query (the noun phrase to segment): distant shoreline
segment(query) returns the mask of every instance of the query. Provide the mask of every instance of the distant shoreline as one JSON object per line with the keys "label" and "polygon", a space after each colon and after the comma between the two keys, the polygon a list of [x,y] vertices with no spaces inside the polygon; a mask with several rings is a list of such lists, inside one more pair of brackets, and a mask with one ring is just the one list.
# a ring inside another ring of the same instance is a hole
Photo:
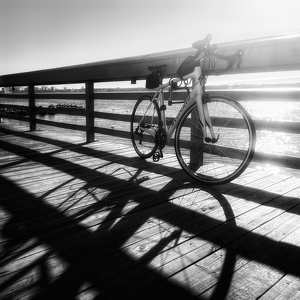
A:
{"label": "distant shoreline", "polygon": [[[261,90],[274,89],[283,89],[300,90],[300,81],[299,83],[269,84],[250,84],[220,85],[208,85],[206,86],[208,90],[244,90],[257,89]],[[95,88],[94,93],[107,92],[139,92],[150,91],[145,88],[141,87],[133,87],[123,88],[125,87],[119,88]],[[49,94],[56,93],[82,93],[86,92],[82,88],[76,89],[70,89],[66,88],[62,89],[44,89],[36,88],[35,91],[37,93],[45,93]],[[27,94],[27,88],[22,89],[18,89],[16,86],[15,90],[9,90],[9,91],[2,89],[2,94]],[[0,92],[1,94],[1,89]]]}

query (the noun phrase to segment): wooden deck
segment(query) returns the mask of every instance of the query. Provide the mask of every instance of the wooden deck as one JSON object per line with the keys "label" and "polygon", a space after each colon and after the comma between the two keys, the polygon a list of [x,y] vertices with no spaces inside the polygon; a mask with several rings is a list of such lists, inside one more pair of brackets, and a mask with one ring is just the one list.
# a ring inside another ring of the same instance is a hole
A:
{"label": "wooden deck", "polygon": [[90,144],[84,144],[84,137],[42,131],[30,132],[25,128],[0,124],[0,285],[0,299],[225,299],[300,299],[300,175],[284,168],[276,172],[274,168],[251,164],[246,173],[230,184],[212,187],[192,183],[180,168],[172,150],[158,163],[138,158],[128,140],[106,136],[97,136],[98,140]]}

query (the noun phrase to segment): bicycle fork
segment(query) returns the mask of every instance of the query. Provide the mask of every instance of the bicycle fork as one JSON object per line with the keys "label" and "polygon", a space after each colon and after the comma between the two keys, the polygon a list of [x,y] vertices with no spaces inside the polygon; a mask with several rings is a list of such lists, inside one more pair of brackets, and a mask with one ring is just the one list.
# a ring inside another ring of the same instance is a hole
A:
{"label": "bicycle fork", "polygon": [[[219,133],[216,137],[216,135],[214,131],[212,122],[208,109],[207,103],[209,103],[209,94],[205,93],[203,93],[201,97],[197,97],[196,99],[197,107],[199,115],[199,120],[200,124],[203,129],[203,137],[205,142],[208,143],[214,143],[218,142],[219,138]],[[209,129],[210,135],[209,137],[207,128]]]}

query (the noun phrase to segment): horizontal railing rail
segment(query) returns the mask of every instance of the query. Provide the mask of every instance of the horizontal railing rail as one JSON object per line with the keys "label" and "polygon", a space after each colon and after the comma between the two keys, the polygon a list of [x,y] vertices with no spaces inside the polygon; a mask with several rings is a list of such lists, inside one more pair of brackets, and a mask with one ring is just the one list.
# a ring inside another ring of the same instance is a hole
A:
{"label": "horizontal railing rail", "polygon": [[[103,61],[74,66],[45,70],[0,76],[0,86],[22,86],[32,84],[36,85],[47,84],[53,84],[80,83],[88,81],[103,82],[125,80],[136,80],[145,79],[149,73],[148,66],[153,65],[166,64],[167,66],[164,71],[166,77],[172,77],[176,75],[177,68],[186,57],[195,53],[196,49],[191,48],[144,55],[107,61]],[[300,70],[300,33],[286,35],[266,38],[254,39],[219,44],[218,53],[225,55],[231,55],[236,53],[241,50],[243,54],[239,65],[234,65],[228,73],[235,74],[273,71]],[[218,73],[227,67],[226,61],[216,59],[215,70],[210,74]]]}
{"label": "horizontal railing rail", "polygon": [[[95,120],[99,119],[108,125],[103,127],[93,126],[93,137],[89,142],[94,141],[94,134],[101,134],[131,139],[130,138],[129,126],[131,118],[131,110],[126,114],[122,113],[118,113],[118,106],[113,105],[116,100],[131,101],[133,106],[135,102],[139,97],[147,92],[127,93],[118,92],[112,93],[94,93],[94,100],[109,100],[112,107],[116,107],[114,112],[93,111],[93,117]],[[212,95],[223,95],[233,97],[242,103],[245,101],[257,102],[259,106],[259,99],[280,101],[283,95],[281,91],[277,92],[269,92],[265,91],[266,98],[262,97],[263,92],[235,91],[215,90],[208,92]],[[254,119],[255,125],[257,131],[263,131],[280,132],[294,134],[300,135],[300,122],[287,122],[267,120],[262,120]],[[283,155],[280,156],[271,154],[257,153],[254,160],[264,162],[275,163],[294,168],[300,168],[300,158]],[[87,117],[86,109],[82,110],[57,108],[35,107],[35,114],[43,113],[60,114],[75,116]],[[85,125],[70,124],[64,123],[59,123],[55,121],[35,118],[35,124],[58,127],[59,128],[76,130],[86,132],[87,130]],[[26,122],[30,122],[29,116],[10,115],[0,110],[0,117],[10,119]],[[54,99],[68,100],[69,99],[76,100],[83,99],[82,95],[69,95],[60,94],[55,96]],[[297,93],[293,92],[284,94],[284,103],[293,102],[297,102]],[[29,106],[6,104],[0,104],[0,108],[7,108],[22,109],[30,112]],[[122,127],[114,128],[115,122],[124,122],[128,124]],[[180,101],[184,97],[179,93],[173,97],[176,105],[176,100]],[[38,98],[51,99],[50,94],[40,94]],[[300,90],[298,93],[298,101],[300,105]],[[5,95],[1,94],[0,99]],[[89,137],[87,133],[87,138]]]}
{"label": "horizontal railing rail", "polygon": [[[36,130],[37,124],[81,131],[85,132],[87,142],[95,141],[95,134],[100,133],[115,136],[130,138],[129,127],[131,111],[121,112],[119,101],[132,101],[132,108],[136,99],[145,94],[153,94],[152,90],[139,91],[95,92],[94,84],[98,82],[121,81],[133,81],[146,78],[149,73],[148,66],[162,64],[167,64],[165,76],[172,77],[176,75],[176,70],[184,58],[194,53],[195,49],[190,48],[179,50],[134,57],[61,68],[0,76],[0,87],[26,86],[29,93],[0,93],[0,119],[12,119],[28,123],[30,130]],[[300,33],[283,36],[220,44],[218,52],[225,55],[233,54],[237,51],[242,51],[243,55],[239,66],[234,66],[230,72],[237,74],[255,72],[277,71],[300,70]],[[283,90],[277,89],[222,89],[208,91],[212,95],[220,95],[234,98],[241,102],[251,101],[259,103],[263,101],[293,102],[298,103],[300,99],[300,91],[296,89]],[[300,121],[284,121],[254,119],[257,131],[267,131],[300,135]],[[85,92],[78,93],[42,93],[35,91],[35,86],[50,84],[64,84],[67,83],[83,83]],[[275,162],[289,167],[300,168],[300,158],[292,156],[268,154],[258,152],[254,160],[274,163]],[[42,107],[37,102],[42,101],[49,101],[49,105],[52,100],[73,101],[78,101],[84,104],[82,109],[57,107]],[[46,114],[50,115],[57,114],[79,117],[83,120],[82,124],[74,124],[38,117]],[[103,101],[108,99],[111,104],[118,102],[115,109],[109,111],[95,110],[95,101]],[[226,62],[216,60],[216,72],[226,68]],[[185,98],[185,93],[177,92],[172,96],[175,102]],[[125,122],[124,130],[120,130],[120,126],[114,126],[119,122]],[[13,104],[12,99],[17,99],[19,104]],[[167,92],[165,96],[167,100],[169,96]]]}

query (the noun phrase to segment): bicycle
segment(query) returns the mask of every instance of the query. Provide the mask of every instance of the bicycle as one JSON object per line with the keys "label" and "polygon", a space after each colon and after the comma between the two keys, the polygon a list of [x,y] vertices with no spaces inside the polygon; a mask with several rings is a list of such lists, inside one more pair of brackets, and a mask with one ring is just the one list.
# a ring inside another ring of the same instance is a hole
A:
{"label": "bicycle", "polygon": [[[242,105],[232,98],[225,96],[210,96],[205,90],[205,85],[210,71],[204,71],[204,65],[208,62],[213,71],[215,64],[215,57],[228,60],[228,66],[225,71],[229,70],[235,62],[239,62],[242,55],[241,51],[234,55],[224,56],[217,53],[217,45],[210,45],[211,35],[207,35],[206,39],[197,41],[192,45],[197,51],[195,55],[190,57],[183,62],[181,70],[186,67],[186,72],[175,78],[171,78],[168,83],[162,84],[165,65],[147,67],[158,82],[153,89],[155,92],[154,96],[144,95],[138,100],[134,107],[131,118],[131,139],[136,153],[143,158],[152,158],[156,161],[163,157],[163,149],[170,141],[175,131],[174,145],[176,156],[181,167],[190,177],[199,182],[209,184],[219,184],[228,183],[242,174],[250,163],[255,152],[256,132],[252,118]],[[168,106],[173,104],[173,92],[183,88],[187,90],[188,95],[178,113],[171,123],[167,124],[165,99],[163,91],[168,87],[169,95]]]}

